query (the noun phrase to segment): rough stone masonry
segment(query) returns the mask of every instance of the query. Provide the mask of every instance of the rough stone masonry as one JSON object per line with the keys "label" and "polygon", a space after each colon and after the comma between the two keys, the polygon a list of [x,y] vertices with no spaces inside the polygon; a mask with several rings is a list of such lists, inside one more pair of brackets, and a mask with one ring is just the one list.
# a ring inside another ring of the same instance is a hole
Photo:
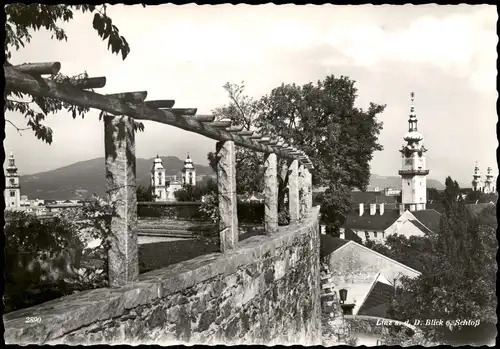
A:
{"label": "rough stone masonry", "polygon": [[[186,343],[195,344],[291,344],[314,345],[321,344],[321,326],[320,275],[318,217],[319,207],[314,207],[304,222],[280,228],[273,236],[255,236],[240,242],[235,249],[223,254],[218,253],[198,257],[188,261],[140,275],[139,282],[115,289],[100,289],[81,293],[4,315],[5,341],[9,344],[100,344],[158,344],[162,345]],[[43,321],[33,324],[25,324],[25,316],[39,316]]]}

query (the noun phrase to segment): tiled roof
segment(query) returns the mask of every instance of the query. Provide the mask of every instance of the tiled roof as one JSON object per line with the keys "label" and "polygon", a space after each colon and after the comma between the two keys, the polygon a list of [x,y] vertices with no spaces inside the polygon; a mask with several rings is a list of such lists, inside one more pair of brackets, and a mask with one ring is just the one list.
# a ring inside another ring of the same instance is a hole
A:
{"label": "tiled roof", "polygon": [[351,229],[349,228],[345,228],[344,233],[345,240],[351,240],[360,243],[362,243],[362,239]]}
{"label": "tiled roof", "polygon": [[327,255],[331,254],[332,252],[336,250],[350,241],[351,240],[339,239],[341,238],[336,238],[330,235],[321,234],[320,237],[320,258],[322,258]]}
{"label": "tiled roof", "polygon": [[425,210],[415,211],[411,213],[423,224],[423,225],[432,231],[436,233],[440,232],[439,231],[440,222],[441,214],[435,210],[433,209],[427,209]]}
{"label": "tiled roof", "polygon": [[365,204],[370,204],[374,203],[395,204],[399,201],[397,196],[387,196],[380,192],[373,192],[351,191],[351,195],[355,204],[358,205],[362,203]]}
{"label": "tiled roof", "polygon": [[432,233],[432,230],[431,230],[417,220],[410,219],[409,221],[412,223],[423,232],[429,235],[433,234]]}
{"label": "tiled roof", "polygon": [[394,287],[381,282],[376,282],[369,294],[361,306],[358,312],[358,315],[371,315],[369,310],[380,305],[385,304],[389,304],[392,300],[394,292]]}
{"label": "tiled roof", "polygon": [[372,231],[374,230],[378,231],[382,231],[386,229],[394,223],[399,217],[399,210],[385,209],[383,216],[378,213],[372,216],[365,210],[363,217],[356,213],[352,213],[348,215],[345,222],[344,227],[359,230],[364,230],[364,229]]}

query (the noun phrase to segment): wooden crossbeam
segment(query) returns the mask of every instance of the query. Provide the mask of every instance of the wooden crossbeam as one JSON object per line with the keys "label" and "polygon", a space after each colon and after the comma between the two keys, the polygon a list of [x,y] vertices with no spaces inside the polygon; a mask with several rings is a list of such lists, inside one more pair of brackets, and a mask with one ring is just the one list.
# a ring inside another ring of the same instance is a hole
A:
{"label": "wooden crossbeam", "polygon": [[175,100],[152,100],[150,101],[146,101],[145,103],[147,107],[152,108],[171,108],[174,106],[175,102]]}
{"label": "wooden crossbeam", "polygon": [[238,133],[238,134],[243,130],[244,126],[240,125],[241,126],[232,126],[225,130],[228,132],[234,133]]}
{"label": "wooden crossbeam", "polygon": [[20,65],[14,66],[15,69],[21,72],[29,74],[42,75],[57,75],[61,68],[61,64],[58,62],[48,62],[46,63],[28,63]]}
{"label": "wooden crossbeam", "polygon": [[215,115],[195,115],[193,116],[197,121],[204,122],[213,122],[215,118]]}
{"label": "wooden crossbeam", "polygon": [[197,111],[197,108],[170,108],[172,109],[168,110],[177,115],[177,114],[191,116],[195,115]]}
{"label": "wooden crossbeam", "polygon": [[219,120],[221,121],[216,121],[209,124],[208,125],[212,126],[210,127],[221,128],[226,128],[231,126],[232,121],[228,120]]}
{"label": "wooden crossbeam", "polygon": [[108,94],[106,95],[107,97],[116,98],[122,101],[122,102],[133,103],[142,103],[147,97],[147,91],[139,91],[137,92],[129,92],[113,94]]}
{"label": "wooden crossbeam", "polygon": [[85,90],[86,89],[92,89],[103,88],[106,84],[106,77],[91,77],[93,78],[88,78],[80,79],[75,81],[71,81],[68,83],[72,86],[76,88]]}
{"label": "wooden crossbeam", "polygon": [[249,135],[249,139],[259,139],[263,137],[262,135],[258,134],[254,134],[250,136]]}
{"label": "wooden crossbeam", "polygon": [[[256,142],[249,138],[214,127],[209,123],[203,123],[192,117],[174,114],[166,110],[162,110],[149,106],[148,102],[137,104],[125,103],[116,98],[90,91],[82,90],[71,85],[57,82],[50,79],[36,78],[32,75],[20,72],[13,67],[4,66],[6,89],[36,96],[53,98],[64,102],[82,107],[94,108],[115,115],[126,115],[138,120],[147,120],[170,125],[220,141],[233,141],[237,145],[260,152],[269,153],[275,153],[280,157],[287,159],[293,158],[287,152]],[[162,107],[172,107],[175,101],[171,101],[170,105]]]}
{"label": "wooden crossbeam", "polygon": [[270,142],[270,138],[268,137],[264,137],[263,138],[256,140],[260,143],[267,144]]}
{"label": "wooden crossbeam", "polygon": [[245,130],[245,131],[238,132],[237,135],[242,136],[251,136],[255,133],[252,131]]}
{"label": "wooden crossbeam", "polygon": [[279,141],[275,139],[271,139],[268,144],[270,145],[274,145],[273,146],[277,144],[278,142]]}

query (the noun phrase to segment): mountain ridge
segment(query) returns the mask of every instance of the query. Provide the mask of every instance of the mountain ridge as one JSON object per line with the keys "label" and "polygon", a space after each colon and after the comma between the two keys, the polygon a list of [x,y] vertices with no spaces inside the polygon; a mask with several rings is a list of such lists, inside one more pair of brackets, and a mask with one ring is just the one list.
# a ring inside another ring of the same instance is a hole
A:
{"label": "mountain ridge", "polygon": [[[22,175],[19,177],[21,188],[21,195],[27,195],[30,200],[35,198],[52,200],[83,199],[90,196],[95,193],[100,196],[105,195],[105,187],[106,183],[105,174],[105,157],[100,157],[81,161],[55,169],[36,173],[28,175]],[[141,158],[136,158],[136,165],[137,185],[149,186],[150,178],[150,171],[153,165],[154,158],[147,159]],[[175,156],[161,156],[167,176],[179,175],[184,165],[184,161]],[[194,164],[196,169],[196,176],[213,176],[215,173],[210,166]]]}

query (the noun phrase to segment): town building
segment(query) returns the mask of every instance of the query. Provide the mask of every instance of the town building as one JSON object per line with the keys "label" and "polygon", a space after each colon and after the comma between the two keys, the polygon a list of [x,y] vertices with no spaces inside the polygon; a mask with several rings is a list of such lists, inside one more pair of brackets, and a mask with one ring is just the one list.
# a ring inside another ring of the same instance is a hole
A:
{"label": "town building", "polygon": [[395,291],[394,287],[400,282],[401,277],[416,278],[422,273],[356,242],[327,236],[323,236],[321,241],[322,249],[320,254],[323,263],[327,264],[335,281],[336,290],[347,289],[347,297],[344,303],[353,305],[352,315],[361,315],[383,317],[387,317],[387,310]]}
{"label": "town building", "polygon": [[151,189],[154,196],[154,202],[160,202],[175,201],[175,192],[180,189],[185,185],[196,185],[196,171],[192,160],[188,154],[186,159],[184,162],[184,166],[181,172],[181,178],[177,179],[177,175],[171,176],[166,176],[166,170],[163,166],[162,159],[158,156],[154,159],[154,163],[151,172]]}
{"label": "town building", "polygon": [[8,160],[8,165],[5,170],[5,174],[6,184],[4,192],[4,196],[6,208],[6,210],[21,210],[21,192],[19,178],[18,169],[15,163],[15,159],[13,154],[11,151]]}
{"label": "town building", "polygon": [[484,181],[483,181],[479,166],[477,162],[474,168],[473,179],[471,183],[472,185],[472,191],[476,191],[487,194],[494,193],[496,192],[495,183],[495,177],[492,172],[492,168],[488,166],[485,176]]}

